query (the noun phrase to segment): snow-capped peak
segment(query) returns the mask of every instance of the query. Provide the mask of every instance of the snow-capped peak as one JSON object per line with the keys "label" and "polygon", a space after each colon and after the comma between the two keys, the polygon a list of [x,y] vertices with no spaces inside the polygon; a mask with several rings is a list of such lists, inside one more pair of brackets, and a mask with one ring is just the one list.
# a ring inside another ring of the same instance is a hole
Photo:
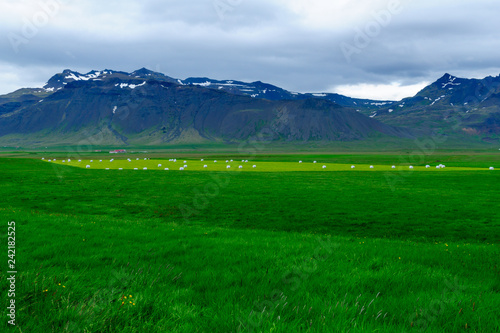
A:
{"label": "snow-capped peak", "polygon": [[457,86],[461,85],[461,83],[457,83],[455,82],[457,78],[458,77],[453,76],[449,74],[445,74],[445,77],[443,78],[447,79],[447,82],[441,83],[442,85],[442,87],[440,88],[444,89],[448,86]]}
{"label": "snow-capped peak", "polygon": [[96,79],[103,74],[102,72],[98,71],[92,71],[85,75],[82,75],[78,73],[72,72],[65,76],[64,79],[68,80],[81,81],[79,80],[87,81],[92,79]]}

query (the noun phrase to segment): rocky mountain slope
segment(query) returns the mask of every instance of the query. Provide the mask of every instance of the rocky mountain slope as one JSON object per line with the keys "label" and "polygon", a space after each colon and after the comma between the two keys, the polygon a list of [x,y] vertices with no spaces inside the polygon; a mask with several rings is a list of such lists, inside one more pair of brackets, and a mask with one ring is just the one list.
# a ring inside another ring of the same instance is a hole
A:
{"label": "rocky mountain slope", "polygon": [[411,131],[387,125],[353,110],[322,98],[280,99],[266,99],[203,85],[186,82],[157,73],[142,69],[131,73],[108,70],[91,72],[83,74],[67,70],[52,77],[42,89],[28,89],[0,97],[0,142],[43,144],[47,143],[74,144],[89,137],[97,138],[99,144],[156,144],[206,142],[239,142],[264,133],[269,140],[286,142],[305,141],[339,141],[361,140],[373,137],[413,138]]}
{"label": "rocky mountain slope", "polygon": [[497,142],[500,134],[500,76],[494,77],[490,76],[480,80],[459,78],[446,73],[435,82],[426,87],[414,96],[381,108],[377,110],[360,110],[365,114],[373,118],[390,125],[438,131],[449,134],[460,135],[467,137],[476,137],[487,142],[492,141]]}

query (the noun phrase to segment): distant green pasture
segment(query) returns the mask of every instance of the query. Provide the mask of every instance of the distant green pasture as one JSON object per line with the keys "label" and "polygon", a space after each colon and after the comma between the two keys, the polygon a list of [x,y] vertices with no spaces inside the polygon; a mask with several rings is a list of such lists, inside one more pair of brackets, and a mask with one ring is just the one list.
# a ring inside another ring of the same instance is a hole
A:
{"label": "distant green pasture", "polygon": [[125,159],[88,159],[80,160],[59,158],[51,161],[51,163],[76,167],[93,169],[128,170],[132,169],[145,170],[166,170],[173,171],[182,169],[185,171],[230,171],[273,172],[305,172],[320,171],[324,172],[337,171],[382,171],[395,172],[399,171],[420,172],[474,171],[489,170],[489,168],[471,167],[451,167],[435,168],[443,163],[434,164],[429,167],[418,165],[413,166],[396,164],[392,165],[368,164],[351,164],[323,163],[319,160],[315,162],[300,162],[299,158],[296,162],[274,162],[243,160],[230,160],[198,159],[194,160],[190,159],[179,159],[175,161],[163,159],[134,158],[129,160]]}

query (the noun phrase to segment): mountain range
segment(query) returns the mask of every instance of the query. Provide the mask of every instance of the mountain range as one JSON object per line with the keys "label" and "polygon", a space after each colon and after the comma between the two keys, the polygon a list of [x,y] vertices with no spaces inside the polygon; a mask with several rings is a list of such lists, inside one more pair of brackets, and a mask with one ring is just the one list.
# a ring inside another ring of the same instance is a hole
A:
{"label": "mountain range", "polygon": [[357,99],[337,94],[296,93],[259,81],[251,83],[229,80],[222,81],[205,78],[176,79],[143,68],[131,73],[110,70],[94,71],[84,74],[69,70],[55,75],[41,88],[25,88],[0,97],[0,144],[9,146],[72,145],[91,140],[93,145],[163,145],[183,143],[235,143],[259,137],[278,142],[321,142],[384,139],[395,141],[428,136],[437,131],[455,140],[488,143],[498,142],[500,131],[500,77],[488,77],[482,80],[459,78],[446,74],[414,96],[400,101],[380,101]]}
{"label": "mountain range", "polygon": [[448,134],[460,135],[471,138],[475,137],[486,142],[498,142],[498,136],[500,132],[500,76],[494,77],[489,76],[483,79],[466,79],[453,76],[449,74],[445,74],[435,82],[426,87],[414,96],[392,104],[386,105],[375,111],[360,111],[385,123],[395,126],[402,126],[444,132]]}

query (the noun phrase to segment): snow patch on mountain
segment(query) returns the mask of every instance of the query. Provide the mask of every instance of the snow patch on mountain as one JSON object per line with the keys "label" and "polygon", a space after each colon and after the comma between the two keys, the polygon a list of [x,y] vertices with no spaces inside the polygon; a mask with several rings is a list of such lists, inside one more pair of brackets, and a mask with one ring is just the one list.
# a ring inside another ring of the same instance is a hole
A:
{"label": "snow patch on mountain", "polygon": [[460,83],[455,83],[455,81],[457,78],[458,77],[454,77],[450,75],[449,77],[449,81],[446,83],[442,83],[442,89],[444,89],[449,85],[454,86],[458,86],[462,84]]}
{"label": "snow patch on mountain", "polygon": [[208,81],[207,81],[203,83],[193,83],[193,85],[205,87],[209,87],[212,83]]}
{"label": "snow patch on mountain", "polygon": [[96,79],[101,75],[101,72],[99,71],[91,73],[84,75],[79,74],[78,76],[74,73],[72,72],[68,75],[63,78],[67,79],[65,80],[72,79],[76,81],[86,81]]}
{"label": "snow patch on mountain", "polygon": [[140,84],[134,85],[136,84],[123,83],[115,84],[115,86],[119,86],[122,89],[127,87],[131,89],[134,89],[138,87],[143,86],[147,83],[146,82],[145,80],[142,84]]}
{"label": "snow patch on mountain", "polygon": [[435,104],[437,102],[446,97],[446,95],[443,95],[439,97],[430,104],[431,106]]}

